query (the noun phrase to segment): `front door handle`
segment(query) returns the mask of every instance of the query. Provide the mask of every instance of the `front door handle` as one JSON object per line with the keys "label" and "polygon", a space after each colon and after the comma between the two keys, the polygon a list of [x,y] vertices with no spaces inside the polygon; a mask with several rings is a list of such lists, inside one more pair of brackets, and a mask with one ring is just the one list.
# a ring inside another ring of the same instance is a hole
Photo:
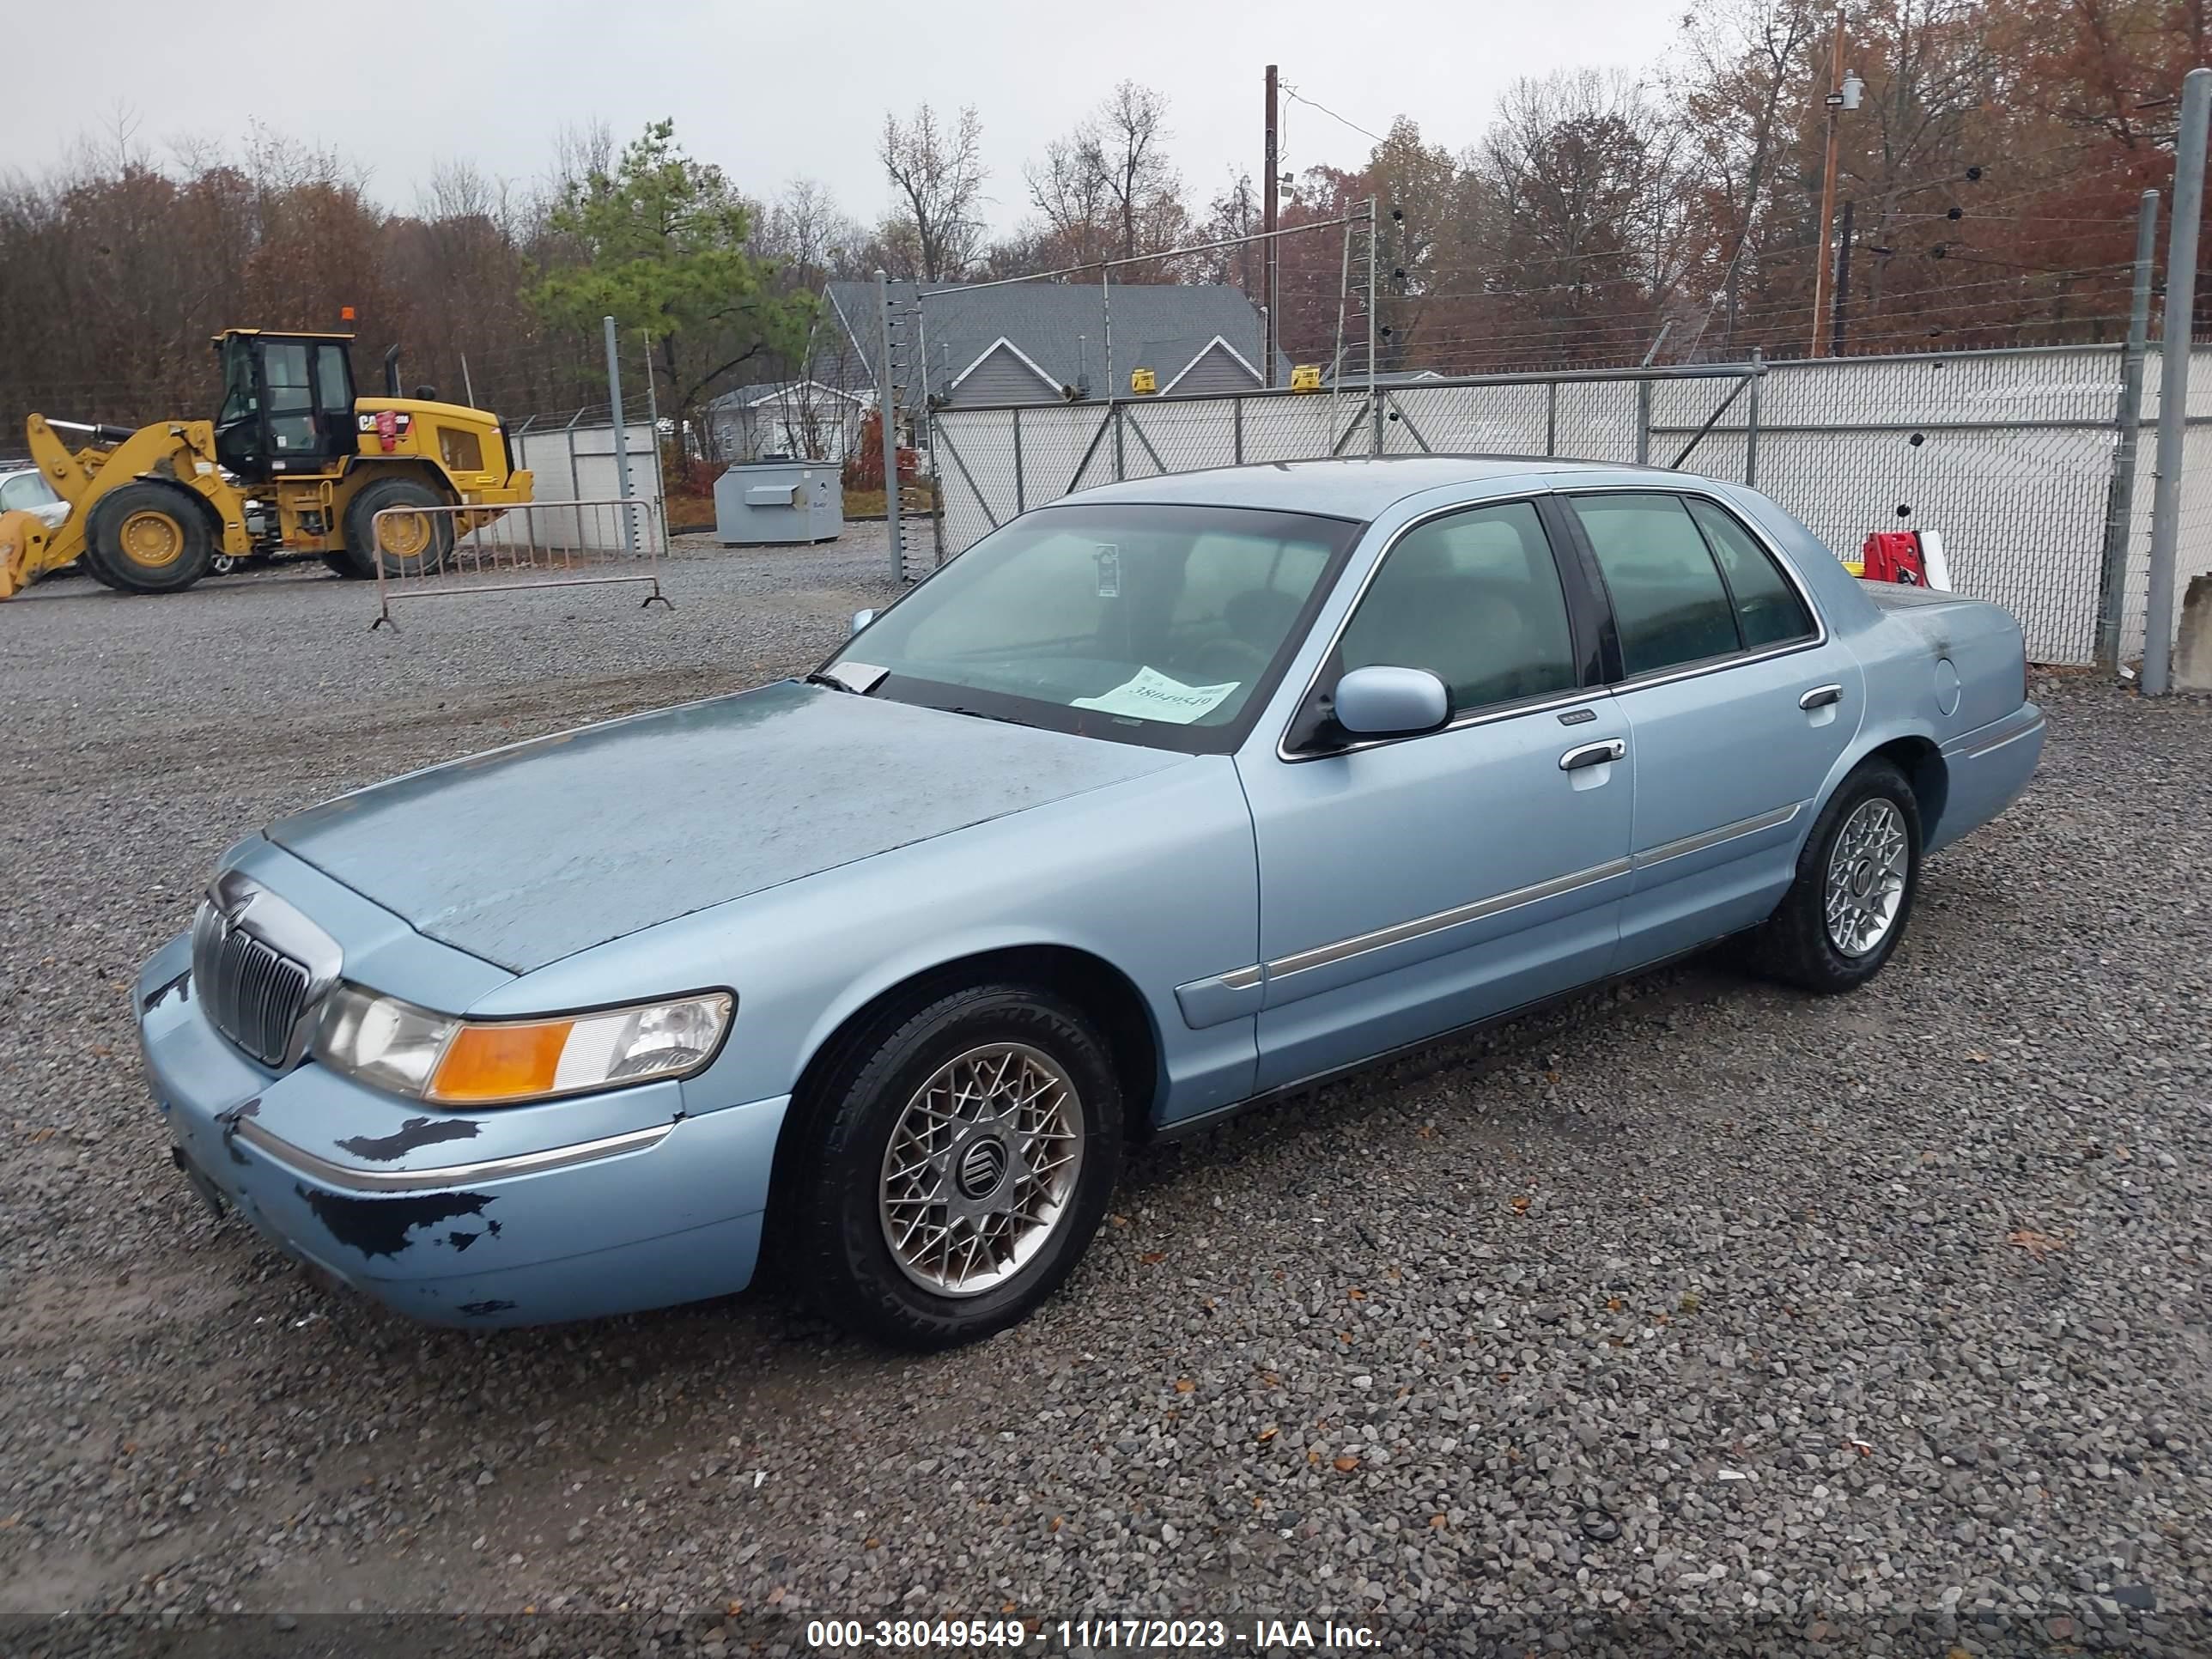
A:
{"label": "front door handle", "polygon": [[1569,750],[1559,758],[1559,766],[1562,771],[1572,771],[1622,759],[1626,750],[1626,740],[1617,738],[1581,745]]}
{"label": "front door handle", "polygon": [[1823,707],[1837,704],[1840,702],[1842,689],[1839,684],[1831,684],[1813,688],[1802,694],[1797,702],[1802,710],[1810,711]]}

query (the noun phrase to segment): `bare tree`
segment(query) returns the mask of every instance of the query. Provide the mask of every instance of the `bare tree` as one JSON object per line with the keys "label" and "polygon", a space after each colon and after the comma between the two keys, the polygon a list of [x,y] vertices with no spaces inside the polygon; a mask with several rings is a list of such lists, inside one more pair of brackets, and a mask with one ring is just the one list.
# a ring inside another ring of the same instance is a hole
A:
{"label": "bare tree", "polygon": [[981,159],[981,122],[973,106],[963,106],[949,131],[927,102],[904,125],[887,111],[878,154],[902,201],[894,218],[900,230],[910,232],[915,266],[912,273],[927,283],[957,280],[975,257],[985,228],[976,210],[984,200],[981,188],[988,173]]}
{"label": "bare tree", "polygon": [[1181,199],[1181,180],[1165,154],[1167,98],[1155,90],[1124,79],[1092,119],[1086,138],[1116,212],[1122,258],[1135,258],[1142,240],[1156,246],[1171,246],[1187,218]]}

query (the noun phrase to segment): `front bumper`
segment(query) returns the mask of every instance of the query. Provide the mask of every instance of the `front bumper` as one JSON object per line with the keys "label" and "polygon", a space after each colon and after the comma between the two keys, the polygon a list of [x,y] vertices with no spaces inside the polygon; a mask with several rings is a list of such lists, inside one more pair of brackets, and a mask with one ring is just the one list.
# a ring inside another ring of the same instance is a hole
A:
{"label": "front bumper", "polygon": [[155,954],[141,974],[137,996],[149,1083],[176,1152],[192,1174],[278,1247],[409,1316],[434,1323],[466,1326],[538,1324],[631,1311],[726,1294],[745,1287],[756,1266],[774,1149],[787,1097],[706,1110],[674,1080],[528,1107],[456,1113],[387,1097],[309,1062],[279,1077],[252,1064],[213,1028],[191,992],[189,942],[179,938]]}

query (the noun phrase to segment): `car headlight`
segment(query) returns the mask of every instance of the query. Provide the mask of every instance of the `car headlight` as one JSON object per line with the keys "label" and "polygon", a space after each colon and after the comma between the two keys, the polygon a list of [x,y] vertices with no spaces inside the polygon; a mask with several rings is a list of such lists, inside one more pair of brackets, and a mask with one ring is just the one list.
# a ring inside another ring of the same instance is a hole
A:
{"label": "car headlight", "polygon": [[351,984],[340,984],[327,997],[311,1049],[319,1061],[379,1088],[442,1104],[486,1105],[520,1103],[651,1079],[692,1075],[712,1060],[728,1026],[735,1002],[727,992],[714,992],[617,1009],[538,1020],[471,1021],[430,1011]]}

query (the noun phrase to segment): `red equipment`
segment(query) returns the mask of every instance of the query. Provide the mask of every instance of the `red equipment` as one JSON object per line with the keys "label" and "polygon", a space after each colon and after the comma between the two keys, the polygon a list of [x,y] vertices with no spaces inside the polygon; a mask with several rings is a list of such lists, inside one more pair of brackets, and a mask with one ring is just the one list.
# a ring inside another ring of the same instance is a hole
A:
{"label": "red equipment", "polygon": [[1866,580],[1926,586],[1928,574],[1917,532],[1876,532],[1867,536],[1857,562],[1846,562],[1847,569]]}

